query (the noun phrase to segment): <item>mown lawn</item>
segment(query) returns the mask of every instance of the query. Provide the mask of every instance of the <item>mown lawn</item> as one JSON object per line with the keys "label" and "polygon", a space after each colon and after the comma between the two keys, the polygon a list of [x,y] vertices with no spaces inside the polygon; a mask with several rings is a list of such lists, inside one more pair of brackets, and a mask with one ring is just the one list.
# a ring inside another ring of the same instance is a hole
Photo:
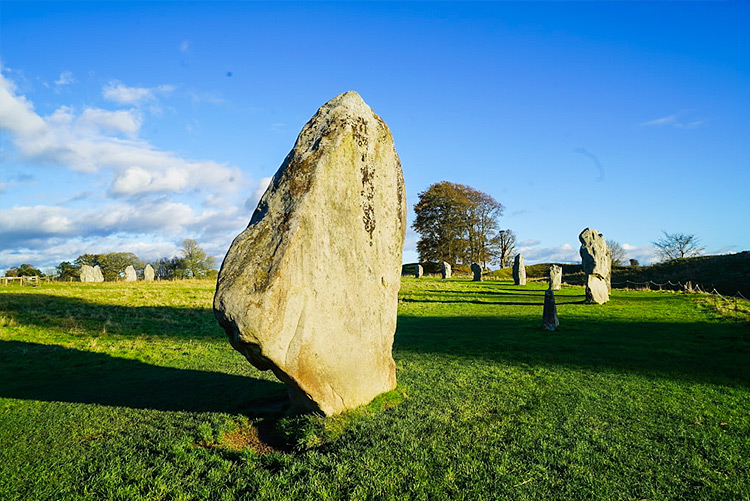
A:
{"label": "mown lawn", "polygon": [[366,408],[333,418],[289,415],[283,386],[269,373],[258,372],[230,347],[210,310],[213,282],[62,284],[34,288],[0,287],[0,499],[462,499],[749,499],[750,490],[750,324],[746,315],[722,316],[694,295],[617,290],[605,306],[584,305],[581,287],[565,287],[556,293],[561,326],[555,333],[541,330],[543,284],[518,287],[507,282],[403,278],[394,354],[400,388]]}

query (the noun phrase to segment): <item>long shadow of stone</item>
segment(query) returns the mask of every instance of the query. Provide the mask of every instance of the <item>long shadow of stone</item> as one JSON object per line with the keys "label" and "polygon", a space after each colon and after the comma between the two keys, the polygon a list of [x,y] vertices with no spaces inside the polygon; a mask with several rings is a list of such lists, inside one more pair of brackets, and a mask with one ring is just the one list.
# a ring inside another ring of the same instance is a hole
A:
{"label": "long shadow of stone", "polygon": [[213,372],[155,366],[141,362],[114,357],[104,354],[77,350],[58,346],[15,341],[0,341],[0,397],[30,400],[71,402],[167,411],[242,413],[250,416],[274,413],[288,401],[286,388],[283,384],[249,377]]}
{"label": "long shadow of stone", "polygon": [[210,308],[189,308],[165,306],[129,306],[95,303],[80,298],[41,294],[25,294],[7,293],[0,295],[0,311],[11,315],[18,324],[35,326],[46,329],[62,331],[74,330],[77,335],[86,334],[98,336],[104,331],[110,334],[129,336],[171,337],[185,339],[224,338],[224,333],[217,323]]}
{"label": "long shadow of stone", "polygon": [[535,321],[527,316],[447,317],[430,317],[399,315],[393,355],[404,352],[445,354],[454,357],[481,358],[525,366],[544,367],[564,366],[596,372],[637,373],[655,377],[723,384],[750,386],[750,336],[745,325],[725,323],[615,321],[603,319],[561,318],[561,325],[557,332],[546,332],[541,327],[541,315]]}
{"label": "long shadow of stone", "polygon": [[[494,305],[532,306],[537,308],[544,305],[543,296],[536,296],[540,298],[540,302],[524,302],[502,301],[486,301],[474,299],[420,299],[404,298],[400,299],[400,302],[407,303],[441,303],[448,304],[452,303],[463,304]],[[575,301],[556,301],[556,305],[577,304],[584,304],[585,300],[581,300]]]}

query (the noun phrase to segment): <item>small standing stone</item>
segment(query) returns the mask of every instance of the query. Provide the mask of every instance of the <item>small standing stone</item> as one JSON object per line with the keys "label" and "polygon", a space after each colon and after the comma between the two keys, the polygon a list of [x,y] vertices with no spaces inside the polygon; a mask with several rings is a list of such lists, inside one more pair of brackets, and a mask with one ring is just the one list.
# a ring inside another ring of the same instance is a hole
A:
{"label": "small standing stone", "polygon": [[473,273],[473,281],[482,281],[482,271],[481,266],[476,263],[472,263],[470,268]]}
{"label": "small standing stone", "polygon": [[514,261],[512,272],[515,285],[526,285],[526,272],[522,254],[519,253],[515,256]]}
{"label": "small standing stone", "polygon": [[552,290],[560,290],[562,281],[562,266],[554,264],[550,266],[549,288]]}
{"label": "small standing stone", "polygon": [[441,265],[441,273],[442,279],[447,279],[451,278],[452,273],[452,269],[450,264],[444,261],[443,261]]}
{"label": "small standing stone", "polygon": [[543,316],[543,328],[549,331],[555,331],[559,324],[554,296],[552,289],[548,289],[545,293]]}
{"label": "small standing stone", "polygon": [[134,267],[130,264],[124,271],[125,277],[125,281],[129,282],[136,281],[137,281],[137,276]]}
{"label": "small standing stone", "polygon": [[155,276],[155,273],[153,267],[149,264],[147,264],[144,268],[143,272],[144,280],[145,281],[153,281]]}
{"label": "small standing stone", "polygon": [[418,264],[416,264],[415,269],[415,274],[414,272],[415,278],[421,278],[423,275],[424,270],[423,269],[422,265]]}

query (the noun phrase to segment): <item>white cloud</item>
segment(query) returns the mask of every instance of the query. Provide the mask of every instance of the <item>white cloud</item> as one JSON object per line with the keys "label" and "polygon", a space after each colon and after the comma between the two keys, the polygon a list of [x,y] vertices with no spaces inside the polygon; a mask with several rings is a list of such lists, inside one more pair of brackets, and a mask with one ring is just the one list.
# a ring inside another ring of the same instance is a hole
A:
{"label": "white cloud", "polygon": [[[218,189],[231,192],[238,187],[242,179],[239,169],[211,161],[195,161],[182,158],[171,152],[158,150],[147,142],[137,138],[144,119],[135,109],[112,111],[88,107],[78,116],[72,108],[63,106],[47,117],[42,117],[35,113],[32,104],[23,96],[15,96],[13,83],[0,74],[0,126],[10,131],[14,145],[24,159],[68,167],[79,172],[90,173],[109,171],[113,174],[108,193],[118,198],[159,192],[180,193],[190,190],[207,191]],[[132,100],[144,93],[131,92]]]}
{"label": "white cloud", "polygon": [[73,76],[72,72],[68,71],[63,71],[60,76],[59,79],[54,82],[56,86],[61,86],[68,85],[75,82],[76,81]]}
{"label": "white cloud", "polygon": [[86,108],[78,119],[80,127],[88,127],[90,131],[94,133],[115,134],[122,134],[128,137],[132,138],[136,137],[141,127],[143,120],[141,116],[133,110],[123,110],[111,111],[94,108]]}
{"label": "white cloud", "polygon": [[155,100],[157,94],[168,94],[174,91],[174,86],[166,85],[151,88],[137,87],[130,87],[125,85],[121,82],[114,80],[104,86],[102,93],[104,98],[123,105],[138,105],[146,102]]}
{"label": "white cloud", "polygon": [[184,53],[188,52],[192,44],[193,43],[187,40],[184,40],[180,43],[179,50]]}

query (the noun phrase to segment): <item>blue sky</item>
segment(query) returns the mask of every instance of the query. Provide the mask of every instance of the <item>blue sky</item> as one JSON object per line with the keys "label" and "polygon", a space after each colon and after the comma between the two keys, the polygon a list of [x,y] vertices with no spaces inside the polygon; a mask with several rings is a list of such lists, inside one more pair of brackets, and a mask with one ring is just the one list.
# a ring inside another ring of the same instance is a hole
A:
{"label": "blue sky", "polygon": [[[470,185],[493,196],[506,207],[500,224],[515,231],[526,262],[578,261],[579,231],[591,226],[625,247],[628,257],[653,262],[652,242],[664,231],[697,234],[709,254],[750,250],[748,191],[750,187],[750,4],[739,2],[550,2],[413,3],[109,2],[3,2],[0,6],[0,269],[27,263],[46,269],[84,253],[131,252],[146,260],[175,255],[183,238],[194,238],[220,261],[234,237],[247,225],[258,199],[305,123],[323,103],[346,90],[356,90],[391,128],[404,171],[410,212],[419,192],[442,180]],[[403,261],[415,261],[416,233],[408,231]]]}

